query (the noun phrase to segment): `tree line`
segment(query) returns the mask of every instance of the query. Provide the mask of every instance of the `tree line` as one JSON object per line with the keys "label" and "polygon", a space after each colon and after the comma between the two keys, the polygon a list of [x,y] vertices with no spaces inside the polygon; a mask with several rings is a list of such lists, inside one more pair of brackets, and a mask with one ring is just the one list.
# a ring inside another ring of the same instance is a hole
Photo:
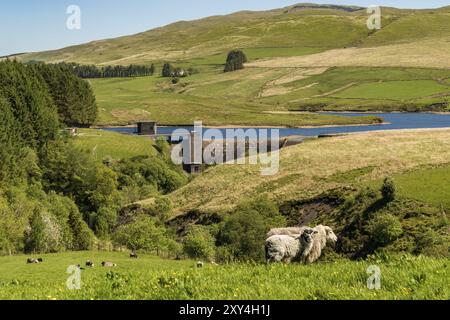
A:
{"label": "tree line", "polygon": [[155,71],[155,67],[153,63],[149,66],[141,65],[134,65],[122,66],[120,65],[99,67],[94,65],[82,65],[75,63],[59,63],[58,66],[72,71],[73,74],[81,78],[87,79],[88,78],[104,78],[127,77],[133,77],[152,76]]}

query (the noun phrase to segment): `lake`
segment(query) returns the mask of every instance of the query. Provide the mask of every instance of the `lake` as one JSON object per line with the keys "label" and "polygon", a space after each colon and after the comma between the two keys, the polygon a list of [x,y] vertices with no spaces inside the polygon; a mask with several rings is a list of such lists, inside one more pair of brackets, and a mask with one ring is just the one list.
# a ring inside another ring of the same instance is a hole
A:
{"label": "lake", "polygon": [[[295,136],[314,136],[330,134],[351,133],[384,130],[409,129],[440,128],[450,128],[450,114],[420,113],[350,113],[328,112],[326,114],[346,116],[351,117],[365,115],[373,115],[383,118],[387,124],[374,125],[352,126],[322,127],[312,128],[279,128],[280,132],[280,137]],[[182,128],[192,131],[193,127],[167,126],[169,127],[158,127],[158,134],[165,135],[170,135],[174,130]],[[136,134],[136,129],[131,127],[115,127],[102,129],[106,130],[129,134]],[[248,129],[251,127],[242,127],[242,129]],[[225,134],[225,129],[219,129]],[[204,129],[208,129],[206,126]]]}

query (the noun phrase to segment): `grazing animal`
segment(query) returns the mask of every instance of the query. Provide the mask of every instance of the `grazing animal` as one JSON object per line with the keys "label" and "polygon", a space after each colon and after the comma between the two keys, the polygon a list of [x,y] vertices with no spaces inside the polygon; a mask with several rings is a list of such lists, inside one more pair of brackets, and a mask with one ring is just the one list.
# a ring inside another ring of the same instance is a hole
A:
{"label": "grazing animal", "polygon": [[137,259],[138,259],[138,256],[136,252],[132,252],[130,255],[130,258]]}
{"label": "grazing animal", "polygon": [[90,260],[88,260],[87,262],[86,260],[85,266],[91,268],[92,268],[96,265]]}
{"label": "grazing animal", "polygon": [[295,237],[300,235],[306,230],[311,228],[303,226],[304,227],[298,227],[278,228],[274,228],[269,231],[266,236],[268,238],[269,238],[275,235],[286,235]]}
{"label": "grazing animal", "polygon": [[200,261],[198,261],[197,264],[197,268],[203,268],[204,267],[204,263]]}
{"label": "grazing animal", "polygon": [[312,249],[317,248],[315,241],[315,240],[319,238],[315,237],[319,234],[318,231],[317,231],[310,229],[312,230],[305,230],[300,237],[301,249],[301,262],[305,264],[309,263],[313,263],[310,261],[319,257],[314,256],[316,252]]}
{"label": "grazing animal", "polygon": [[34,258],[28,258],[27,260],[27,264],[36,264],[43,263],[43,259],[41,258],[36,259]]}
{"label": "grazing animal", "polygon": [[337,237],[334,233],[330,227],[319,225],[311,230],[307,230],[300,236],[300,240],[302,249],[301,257],[301,261],[306,264],[310,264],[315,262],[319,259],[322,254],[323,249],[325,248],[327,244],[334,243],[337,241]]}
{"label": "grazing animal", "polygon": [[110,262],[103,262],[100,264],[104,267],[117,267],[117,264]]}
{"label": "grazing animal", "polygon": [[293,260],[296,259],[301,251],[301,245],[299,237],[292,237],[288,235],[273,235],[266,240],[265,246],[266,258],[267,262],[284,262],[289,263]]}
{"label": "grazing animal", "polygon": [[331,228],[327,226],[320,225],[316,227],[315,226],[314,230],[318,231],[321,237],[322,242],[321,240],[322,250],[328,244],[332,244],[336,243],[338,239],[336,235]]}

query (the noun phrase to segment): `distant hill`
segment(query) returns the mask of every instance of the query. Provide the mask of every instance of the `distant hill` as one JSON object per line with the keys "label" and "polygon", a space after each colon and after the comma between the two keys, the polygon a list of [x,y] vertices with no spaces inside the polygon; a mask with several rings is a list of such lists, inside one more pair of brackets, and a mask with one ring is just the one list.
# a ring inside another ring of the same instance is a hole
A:
{"label": "distant hill", "polygon": [[391,8],[382,8],[383,18],[383,28],[375,33],[367,29],[366,22],[368,15],[365,8],[351,6],[298,4],[284,8],[260,12],[244,11],[222,16],[215,16],[193,21],[182,21],[134,35],[98,41],[47,52],[31,53],[19,56],[21,60],[53,61],[70,61],[88,64],[123,64],[156,62],[164,60],[183,60],[218,55],[234,48],[277,48],[292,47],[315,48],[315,52],[350,47],[376,46],[436,38],[450,38],[450,7],[430,10],[407,10]]}

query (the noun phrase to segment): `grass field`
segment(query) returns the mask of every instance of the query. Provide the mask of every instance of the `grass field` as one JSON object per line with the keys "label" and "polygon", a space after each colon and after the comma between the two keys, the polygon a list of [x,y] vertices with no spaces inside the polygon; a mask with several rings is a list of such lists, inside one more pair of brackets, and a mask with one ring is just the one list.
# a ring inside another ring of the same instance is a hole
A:
{"label": "grass field", "polygon": [[232,125],[259,125],[288,127],[369,123],[377,120],[373,118],[351,118],[311,114],[290,114],[276,113],[272,111],[285,111],[313,105],[322,104],[334,110],[380,110],[393,111],[401,109],[404,100],[408,105],[423,105],[450,101],[450,86],[443,80],[450,78],[450,71],[438,69],[400,68],[356,68],[352,67],[338,68],[250,68],[237,72],[223,74],[219,67],[207,67],[200,73],[184,79],[177,85],[172,85],[169,80],[157,76],[126,79],[99,79],[91,80],[100,109],[100,125],[122,125],[145,119],[153,119],[163,124],[192,124],[194,120],[201,120],[209,126]]}
{"label": "grass field", "polygon": [[169,80],[158,77],[147,77],[127,79],[101,79],[91,80],[96,95],[100,110],[100,116],[99,125],[118,125],[131,124],[138,120],[152,119],[157,120],[160,124],[173,125],[192,125],[194,121],[201,120],[205,125],[214,126],[233,125],[252,126],[272,126],[287,127],[355,124],[380,122],[376,117],[360,117],[350,118],[338,116],[311,114],[269,114],[264,112],[282,109],[272,104],[259,103],[256,99],[262,87],[268,79],[286,74],[286,70],[278,70],[250,69],[228,74],[218,74],[217,70],[212,69],[207,73],[196,75],[183,79],[179,85],[171,85]]}
{"label": "grass field", "polygon": [[75,139],[75,144],[84,149],[91,151],[99,161],[103,161],[105,158],[109,158],[113,160],[117,160],[142,155],[156,155],[157,153],[153,146],[153,141],[147,137],[124,135],[119,133],[100,130],[86,129],[79,129],[79,133]]}
{"label": "grass field", "polygon": [[[398,174],[393,176],[397,187],[398,193],[401,197],[406,197],[427,203],[439,208],[443,208],[446,210],[450,210],[450,200],[448,196],[450,193],[450,168],[447,164],[443,166],[419,168],[402,174]],[[369,184],[376,188],[381,186],[382,181],[375,181]]]}
{"label": "grass field", "polygon": [[449,93],[450,88],[446,85],[442,85],[434,81],[428,80],[418,80],[414,81],[396,81],[377,83],[361,84],[347,89],[335,96],[341,98],[379,99],[386,99],[401,100],[418,98],[435,94],[444,93]]}
{"label": "grass field", "polygon": [[[196,269],[194,261],[186,260],[182,261],[164,260],[150,256],[144,256],[137,260],[130,260],[125,253],[81,252],[83,253],[64,253],[52,255],[44,255],[44,264],[26,265],[26,256],[0,257],[0,299],[34,299],[47,300],[78,299],[134,299],[195,300],[228,299],[287,300],[298,299],[321,300],[348,299],[450,299],[450,271],[448,261],[423,257],[395,256],[387,260],[377,259],[366,261],[353,262],[346,260],[307,266],[299,265],[272,265],[234,264],[219,266],[206,265],[203,269]],[[89,259],[97,263],[104,261],[112,261],[118,264],[118,268],[106,269],[98,266],[81,272],[81,290],[70,291],[66,287],[66,282],[70,274],[66,274],[67,267],[71,265],[82,264]],[[378,265],[381,270],[381,290],[368,290],[367,285],[368,276],[367,268],[372,265]]]}

